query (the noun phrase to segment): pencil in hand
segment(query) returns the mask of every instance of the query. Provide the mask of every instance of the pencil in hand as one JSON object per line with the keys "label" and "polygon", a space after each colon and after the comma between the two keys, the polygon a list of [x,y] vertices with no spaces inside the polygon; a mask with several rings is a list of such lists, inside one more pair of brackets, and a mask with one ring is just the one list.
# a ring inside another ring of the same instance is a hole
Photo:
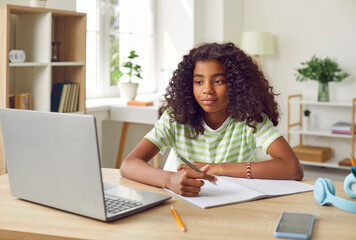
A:
{"label": "pencil in hand", "polygon": [[185,229],[185,228],[179,217],[177,213],[173,207],[174,206],[171,206],[171,210],[176,220],[180,227],[181,231],[183,231],[184,233]]}
{"label": "pencil in hand", "polygon": [[[189,161],[183,157],[179,155],[178,154],[178,158],[180,158],[180,160],[181,160],[185,163],[191,168],[197,172],[203,172],[199,169]],[[208,181],[211,183],[215,185],[217,185],[217,183],[213,181]]]}

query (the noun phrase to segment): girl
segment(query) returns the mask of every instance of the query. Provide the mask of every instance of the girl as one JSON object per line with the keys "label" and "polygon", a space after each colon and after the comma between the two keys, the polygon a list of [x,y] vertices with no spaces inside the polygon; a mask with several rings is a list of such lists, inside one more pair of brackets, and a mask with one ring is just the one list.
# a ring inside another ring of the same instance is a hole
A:
{"label": "girl", "polygon": [[[144,183],[169,189],[178,194],[185,196],[197,196],[204,183],[201,179],[212,181],[218,181],[214,175],[223,176],[274,179],[290,179],[301,180],[303,176],[303,171],[297,158],[290,146],[275,127],[278,123],[279,114],[273,89],[258,68],[246,54],[231,43],[222,44],[210,43],[193,49],[183,58],[169,83],[163,105],[164,112],[153,128],[124,160],[120,170],[122,176]],[[167,147],[173,149],[173,155],[167,160],[164,170],[151,167],[147,162],[155,156],[159,151],[163,154]],[[255,163],[254,152],[257,147],[261,147],[265,153],[270,155],[272,159]],[[191,161],[203,172],[196,172],[186,165],[179,162],[178,154]]]}

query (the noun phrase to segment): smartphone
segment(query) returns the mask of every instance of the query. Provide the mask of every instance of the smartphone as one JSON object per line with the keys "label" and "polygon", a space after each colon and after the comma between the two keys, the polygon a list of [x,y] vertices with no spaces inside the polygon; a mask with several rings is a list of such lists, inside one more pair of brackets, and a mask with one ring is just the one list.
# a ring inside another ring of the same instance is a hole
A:
{"label": "smartphone", "polygon": [[275,236],[281,238],[304,239],[310,239],[311,236],[314,223],[314,218],[315,218],[313,214],[299,213],[287,212],[283,212],[280,218],[274,233]]}

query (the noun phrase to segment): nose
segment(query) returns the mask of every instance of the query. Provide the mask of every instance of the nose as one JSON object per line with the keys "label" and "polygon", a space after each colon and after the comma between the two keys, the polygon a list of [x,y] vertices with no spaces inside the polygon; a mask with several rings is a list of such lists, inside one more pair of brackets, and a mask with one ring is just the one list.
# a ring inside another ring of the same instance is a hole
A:
{"label": "nose", "polygon": [[212,85],[210,83],[206,83],[208,84],[205,84],[203,90],[203,94],[212,94],[214,90],[213,89]]}

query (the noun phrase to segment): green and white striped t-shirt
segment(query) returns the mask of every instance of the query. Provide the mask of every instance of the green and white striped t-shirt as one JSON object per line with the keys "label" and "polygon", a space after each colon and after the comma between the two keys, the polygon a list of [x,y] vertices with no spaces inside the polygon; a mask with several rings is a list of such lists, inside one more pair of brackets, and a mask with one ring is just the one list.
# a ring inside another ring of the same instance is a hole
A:
{"label": "green and white striped t-shirt", "polygon": [[194,139],[189,138],[187,133],[192,131],[190,127],[183,124],[179,124],[175,121],[171,122],[168,114],[166,111],[155,124],[154,127],[145,137],[155,144],[159,148],[162,155],[168,147],[174,150],[174,157],[168,157],[164,170],[176,171],[181,162],[176,156],[178,154],[192,161],[196,161],[210,163],[235,162],[248,162],[255,161],[254,154],[256,147],[260,147],[266,155],[269,146],[273,141],[281,136],[281,133],[275,128],[270,120],[265,116],[263,122],[255,124],[257,131],[253,134],[253,129],[244,123],[236,121],[229,116],[219,128],[215,130],[211,129],[204,121],[204,134],[199,134],[198,138]]}

